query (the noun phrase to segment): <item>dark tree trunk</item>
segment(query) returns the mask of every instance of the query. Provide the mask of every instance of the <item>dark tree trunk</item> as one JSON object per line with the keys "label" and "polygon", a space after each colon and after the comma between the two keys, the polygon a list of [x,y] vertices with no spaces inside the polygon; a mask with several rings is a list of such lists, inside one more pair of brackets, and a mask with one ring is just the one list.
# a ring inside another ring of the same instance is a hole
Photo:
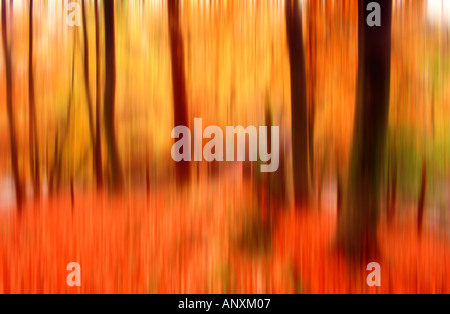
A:
{"label": "dark tree trunk", "polygon": [[300,207],[304,208],[309,205],[310,197],[310,182],[308,154],[308,116],[306,86],[306,74],[304,55],[302,28],[302,16],[298,0],[293,0],[285,2],[286,18],[286,27],[289,52],[291,87],[291,105],[292,127],[293,170],[295,204]]}
{"label": "dark tree trunk", "polygon": [[308,92],[308,135],[309,163],[309,167],[312,185],[315,186],[316,181],[314,167],[314,128],[315,120],[316,100],[315,96],[317,77],[317,33],[316,22],[318,1],[310,1],[308,4],[308,36],[309,58],[308,56],[309,70],[308,76],[310,82]]}
{"label": "dark tree trunk", "polygon": [[389,165],[389,174],[388,179],[390,182],[387,188],[387,220],[388,224],[391,224],[395,217],[397,198],[397,160],[395,148],[395,144],[391,146]]}
{"label": "dark tree trunk", "polygon": [[[11,163],[15,187],[16,201],[17,207],[20,213],[22,208],[23,200],[23,189],[19,174],[18,161],[18,152],[13,108],[12,97],[12,70],[10,50],[8,46],[8,36],[6,18],[6,0],[2,0],[1,19],[2,17],[2,30],[3,48],[5,60],[6,76],[6,98],[7,114],[10,130]],[[11,18],[10,22],[12,25],[12,13],[10,18]]]}
{"label": "dark tree trunk", "polygon": [[111,183],[113,190],[121,190],[123,183],[123,177],[120,163],[116,137],[116,133],[114,121],[115,113],[115,100],[116,78],[115,49],[115,32],[114,1],[104,1],[103,4],[104,9],[105,31],[105,79],[104,116],[106,143],[108,149],[109,167]]}
{"label": "dark tree trunk", "polygon": [[336,203],[337,211],[337,217],[339,218],[341,214],[342,210],[343,189],[342,186],[342,178],[340,174],[340,172],[338,169],[337,174],[337,205]]}
{"label": "dark tree trunk", "polygon": [[[180,1],[168,1],[168,17],[169,27],[170,45],[172,69],[173,100],[174,104],[174,125],[177,126],[181,125],[188,126],[188,113],[184,66],[184,51],[180,20]],[[185,183],[189,181],[190,177],[190,170],[187,161],[181,161],[176,163],[176,174],[178,183]]]}
{"label": "dark tree trunk", "polygon": [[34,83],[33,68],[33,1],[30,1],[29,20],[29,56],[28,65],[29,69],[28,77],[29,99],[29,136],[30,166],[30,170],[33,182],[33,190],[35,199],[39,199],[41,190],[40,179],[39,149],[37,130],[36,116],[35,99]]}
{"label": "dark tree trunk", "polygon": [[92,102],[90,85],[89,72],[89,48],[87,30],[85,0],[82,0],[82,15],[83,33],[84,55],[84,83],[87,101],[88,109],[89,127],[92,146],[93,152],[93,166],[96,177],[97,184],[98,186],[99,175],[99,171],[97,161],[96,139],[93,113],[93,106]]}
{"label": "dark tree trunk", "polygon": [[74,184],[73,175],[71,175],[70,180],[70,189],[71,201],[71,205],[72,213],[73,215],[74,205]]}
{"label": "dark tree trunk", "polygon": [[426,159],[424,158],[423,157],[422,170],[421,189],[418,204],[418,235],[420,236],[422,232],[424,209],[426,193],[427,172],[426,165]]}
{"label": "dark tree trunk", "polygon": [[100,40],[99,21],[99,17],[98,6],[101,4],[97,1],[94,2],[95,10],[95,21],[96,43],[96,132],[95,155],[95,166],[96,176],[97,188],[102,188],[103,184],[103,170],[102,161],[101,138],[101,81],[100,48]]}
{"label": "dark tree trunk", "polygon": [[379,214],[379,207],[380,187],[384,164],[389,104],[390,80],[391,28],[392,0],[377,0],[381,7],[381,26],[370,27],[366,22],[367,15],[371,12],[365,11],[370,0],[359,0],[358,5],[359,22],[358,73],[357,96],[352,148],[346,197],[338,227],[339,244],[349,257],[362,260],[377,255],[377,226]]}

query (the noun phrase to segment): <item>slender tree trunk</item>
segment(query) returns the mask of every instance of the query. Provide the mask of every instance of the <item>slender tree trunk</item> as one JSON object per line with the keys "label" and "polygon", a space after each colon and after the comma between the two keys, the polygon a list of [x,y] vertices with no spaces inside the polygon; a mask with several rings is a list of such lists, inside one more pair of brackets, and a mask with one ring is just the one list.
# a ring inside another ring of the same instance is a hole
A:
{"label": "slender tree trunk", "polygon": [[387,210],[388,208],[387,215],[387,223],[391,224],[395,217],[396,206],[397,200],[397,158],[395,148],[395,141],[390,150],[389,173],[388,179],[390,183],[387,188]]}
{"label": "slender tree trunk", "polygon": [[95,3],[95,12],[96,34],[96,62],[97,60],[96,69],[96,85],[97,83],[96,92],[96,142],[95,146],[96,154],[96,169],[97,173],[96,175],[97,183],[97,187],[100,188],[103,186],[103,169],[102,160],[101,137],[101,83],[100,44],[99,18],[98,6],[99,8],[100,4],[97,0]]}
{"label": "slender tree trunk", "polygon": [[94,146],[95,141],[95,137],[94,128],[92,102],[90,87],[89,78],[89,52],[88,39],[87,30],[85,0],[82,0],[82,20],[83,32],[84,54],[84,83],[87,101],[88,107],[89,124],[91,140]]}
{"label": "slender tree trunk", "polygon": [[315,95],[317,78],[317,37],[316,16],[318,1],[308,1],[308,40],[309,54],[308,58],[309,68],[309,79],[310,83],[308,87],[308,141],[310,173],[312,185],[315,186],[314,156],[314,131],[316,103],[316,99]]}
{"label": "slender tree trunk", "polygon": [[[8,37],[6,17],[6,0],[2,0],[1,19],[2,17],[2,30],[3,48],[5,60],[6,76],[6,98],[7,114],[10,130],[11,164],[15,186],[16,202],[19,212],[21,211],[23,202],[23,189],[19,174],[18,163],[18,153],[16,133],[12,99],[12,70],[10,50],[8,46]],[[10,22],[12,25],[12,13],[10,16]]]}
{"label": "slender tree trunk", "polygon": [[365,20],[370,12],[365,9],[371,0],[358,0],[359,46],[358,80],[354,132],[346,197],[338,227],[338,235],[339,243],[348,256],[357,259],[363,260],[377,255],[377,227],[379,212],[380,187],[384,164],[389,105],[390,79],[391,27],[392,0],[377,0],[381,7],[381,26],[369,27]]}
{"label": "slender tree trunk", "polygon": [[58,130],[55,137],[54,156],[52,170],[49,182],[49,194],[59,191],[61,186],[62,170],[63,156],[65,148],[69,134],[72,121],[72,117],[74,97],[74,88],[75,58],[76,44],[77,40],[75,34],[74,39],[72,54],[71,71],[71,76],[69,92],[67,103],[68,103],[66,116],[66,120],[59,144]]}
{"label": "slender tree trunk", "polygon": [[[173,99],[174,103],[174,125],[177,126],[181,125],[188,126],[188,113],[184,66],[184,51],[180,19],[180,1],[167,1],[169,29],[172,70]],[[176,163],[176,174],[178,183],[185,183],[189,181],[190,177],[190,171],[187,161],[181,161]]]}
{"label": "slender tree trunk", "polygon": [[29,99],[29,134],[30,168],[33,184],[34,195],[35,199],[39,199],[41,190],[40,175],[39,152],[39,145],[38,141],[36,117],[35,98],[34,84],[33,65],[33,1],[30,1],[29,20],[29,56],[28,65],[29,69],[28,77]]}
{"label": "slender tree trunk", "polygon": [[96,132],[95,155],[95,164],[97,188],[102,188],[103,184],[103,170],[102,161],[101,138],[101,84],[100,43],[99,18],[98,6],[101,4],[96,0],[94,3],[95,9],[95,21],[96,43]]}
{"label": "slender tree trunk", "polygon": [[422,232],[424,209],[426,194],[427,171],[426,164],[426,160],[424,156],[422,166],[422,173],[421,186],[420,195],[418,203],[418,235],[420,236]]}
{"label": "slender tree trunk", "polygon": [[308,154],[308,116],[306,86],[306,74],[304,55],[302,28],[302,15],[298,0],[292,0],[285,3],[286,25],[287,37],[289,52],[291,87],[291,105],[292,127],[293,170],[295,204],[303,208],[309,205],[310,197],[310,182]]}
{"label": "slender tree trunk", "polygon": [[341,214],[342,210],[342,202],[343,194],[342,181],[342,177],[338,168],[337,175],[337,205],[336,203],[337,211],[337,217],[339,218]]}
{"label": "slender tree trunk", "polygon": [[74,186],[73,173],[70,178],[70,189],[71,201],[71,205],[72,213],[73,215],[74,205]]}
{"label": "slender tree trunk", "polygon": [[116,137],[116,133],[114,121],[115,113],[115,99],[116,77],[115,50],[115,28],[114,5],[114,1],[103,1],[105,25],[105,85],[104,108],[104,118],[106,142],[108,150],[109,166],[112,188],[115,190],[121,190],[123,183],[123,176],[120,163]]}
{"label": "slender tree trunk", "polygon": [[87,101],[88,108],[89,126],[91,140],[93,152],[93,163],[94,171],[96,176],[97,186],[99,180],[98,175],[99,171],[97,163],[97,158],[96,141],[96,137],[94,127],[93,107],[89,76],[89,48],[87,30],[85,0],[82,0],[82,17],[83,31],[84,53],[84,83]]}

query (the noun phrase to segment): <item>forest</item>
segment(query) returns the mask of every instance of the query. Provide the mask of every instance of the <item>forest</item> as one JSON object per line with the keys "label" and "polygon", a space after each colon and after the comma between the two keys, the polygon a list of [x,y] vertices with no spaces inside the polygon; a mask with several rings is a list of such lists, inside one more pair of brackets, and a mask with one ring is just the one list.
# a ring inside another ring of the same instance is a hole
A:
{"label": "forest", "polygon": [[[0,91],[0,287],[2,293],[450,293],[450,123],[450,1],[444,0],[270,0],[256,1],[234,0],[103,0],[1,0]],[[81,286],[68,287],[66,265],[75,261],[81,267]],[[380,264],[381,285],[369,286],[366,282],[368,263]]]}

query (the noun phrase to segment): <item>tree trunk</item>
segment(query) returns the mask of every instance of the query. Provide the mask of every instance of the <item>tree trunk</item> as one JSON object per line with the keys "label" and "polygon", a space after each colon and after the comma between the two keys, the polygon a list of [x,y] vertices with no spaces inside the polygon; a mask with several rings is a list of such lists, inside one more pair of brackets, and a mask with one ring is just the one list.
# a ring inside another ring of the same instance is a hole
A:
{"label": "tree trunk", "polygon": [[318,1],[309,1],[308,4],[308,43],[309,50],[308,59],[309,69],[308,76],[309,80],[308,89],[308,138],[309,160],[309,168],[312,185],[315,186],[316,178],[315,179],[314,158],[314,127],[315,121],[316,99],[315,95],[317,78],[317,29],[316,25],[317,21]]}
{"label": "tree trunk", "polygon": [[93,106],[92,102],[89,75],[89,50],[87,30],[85,0],[82,0],[82,16],[83,32],[84,54],[84,82],[85,90],[87,101],[88,109],[89,127],[92,146],[93,152],[93,166],[96,178],[97,184],[98,186],[99,175],[99,171],[97,162],[97,158],[96,141],[96,137],[94,128]]}
{"label": "tree trunk", "polygon": [[97,1],[94,2],[95,10],[95,21],[96,43],[96,132],[95,155],[95,164],[97,188],[102,188],[103,184],[103,170],[102,161],[101,138],[101,76],[100,53],[100,40],[99,21],[99,17],[98,6],[101,4]]}
{"label": "tree trunk", "polygon": [[38,141],[36,117],[35,98],[34,84],[33,65],[33,1],[30,1],[29,20],[29,56],[28,65],[29,69],[28,77],[29,99],[29,138],[30,170],[33,182],[33,190],[35,199],[39,199],[41,190],[40,175],[39,152],[39,146]]}
{"label": "tree trunk", "polygon": [[[172,68],[172,81],[173,91],[174,113],[174,125],[177,126],[181,125],[188,126],[188,114],[184,64],[184,51],[180,19],[180,1],[168,1],[168,17],[169,27],[170,45]],[[190,169],[187,161],[181,161],[176,163],[176,171],[177,183],[185,183],[189,181],[190,177]]]}
{"label": "tree trunk", "polygon": [[292,144],[293,154],[293,174],[294,184],[295,204],[303,208],[309,205],[310,197],[310,182],[308,154],[308,120],[306,86],[306,73],[304,55],[302,28],[302,16],[298,0],[293,0],[285,2],[286,24],[287,37],[289,52],[291,87]]}
{"label": "tree trunk", "polygon": [[382,0],[378,1],[381,7],[381,26],[370,27],[366,22],[366,18],[369,13],[366,9],[371,0],[360,0],[358,10],[359,17],[358,78],[355,119],[349,175],[345,202],[339,222],[338,229],[338,238],[340,246],[349,257],[362,260],[377,255],[377,225],[379,214],[379,207],[380,187],[384,164],[389,105],[390,79],[391,27],[392,0]]}
{"label": "tree trunk", "polygon": [[422,166],[422,173],[421,186],[420,195],[418,203],[418,235],[420,236],[422,232],[424,209],[426,194],[427,171],[426,166],[426,160],[424,156]]}
{"label": "tree trunk", "polygon": [[65,148],[69,134],[72,121],[72,115],[74,99],[74,84],[75,62],[76,40],[76,36],[74,36],[73,48],[72,53],[71,72],[71,76],[68,99],[67,101],[68,105],[67,106],[66,120],[59,145],[59,141],[58,130],[57,130],[55,138],[54,155],[53,164],[50,178],[49,179],[49,193],[50,195],[60,190],[61,185],[62,171],[63,156]]}
{"label": "tree trunk", "polygon": [[[2,0],[2,7],[1,11],[2,19],[2,30],[3,48],[5,60],[6,80],[6,98],[7,114],[10,130],[11,163],[15,187],[16,203],[19,212],[21,211],[23,202],[23,189],[19,174],[18,161],[18,152],[16,134],[15,124],[12,100],[12,70],[10,50],[8,46],[8,36],[6,18],[6,0]],[[12,25],[12,13],[9,20]]]}
{"label": "tree trunk", "polygon": [[394,142],[390,149],[390,155],[389,153],[390,158],[389,163],[388,179],[390,182],[387,188],[387,221],[390,225],[395,218],[397,198],[397,158],[395,148],[396,146]]}
{"label": "tree trunk", "polygon": [[114,6],[114,1],[104,1],[103,4],[104,9],[105,37],[105,85],[104,108],[104,116],[106,143],[108,150],[109,166],[111,183],[113,190],[121,190],[123,183],[123,177],[119,157],[114,120],[115,114],[115,99],[116,77],[115,50],[115,29]]}

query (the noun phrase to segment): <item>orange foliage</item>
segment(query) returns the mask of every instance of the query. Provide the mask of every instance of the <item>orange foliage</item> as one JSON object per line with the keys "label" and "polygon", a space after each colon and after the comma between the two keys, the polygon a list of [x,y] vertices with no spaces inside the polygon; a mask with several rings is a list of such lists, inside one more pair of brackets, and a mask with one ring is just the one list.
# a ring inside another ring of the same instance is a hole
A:
{"label": "orange foliage", "polygon": [[[91,194],[76,195],[74,206],[71,210],[70,197],[62,196],[34,208],[29,203],[20,219],[13,211],[0,214],[0,293],[222,293],[433,293],[450,292],[449,277],[450,252],[448,243],[430,230],[424,230],[421,238],[417,238],[414,219],[407,220],[406,224],[394,224],[389,228],[383,223],[380,227],[379,238],[382,254],[381,264],[382,287],[370,289],[366,284],[366,266],[349,268],[344,258],[336,254],[333,247],[336,222],[335,212],[328,210],[299,213],[290,208],[281,213],[273,227],[270,251],[265,254],[252,254],[236,245],[234,239],[251,210],[244,204],[251,204],[247,186],[228,184],[206,186],[179,193],[173,193],[161,190],[151,193],[148,204],[145,193],[112,198]],[[82,287],[68,287],[66,283],[66,265],[74,261],[81,263]],[[222,203],[199,195],[215,195],[223,199]],[[232,205],[235,200],[244,205],[238,206]],[[190,195],[185,201],[180,195]]]}

